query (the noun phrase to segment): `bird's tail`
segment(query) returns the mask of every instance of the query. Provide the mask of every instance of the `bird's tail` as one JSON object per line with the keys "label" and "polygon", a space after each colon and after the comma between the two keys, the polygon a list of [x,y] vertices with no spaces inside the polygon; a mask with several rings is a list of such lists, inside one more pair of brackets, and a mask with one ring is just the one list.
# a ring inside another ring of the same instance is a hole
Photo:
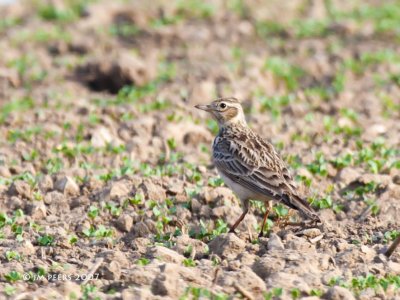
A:
{"label": "bird's tail", "polygon": [[294,209],[299,211],[302,215],[315,222],[321,223],[321,220],[315,211],[308,202],[307,200],[297,195],[293,195],[287,196],[286,194],[283,198],[283,199],[286,205]]}

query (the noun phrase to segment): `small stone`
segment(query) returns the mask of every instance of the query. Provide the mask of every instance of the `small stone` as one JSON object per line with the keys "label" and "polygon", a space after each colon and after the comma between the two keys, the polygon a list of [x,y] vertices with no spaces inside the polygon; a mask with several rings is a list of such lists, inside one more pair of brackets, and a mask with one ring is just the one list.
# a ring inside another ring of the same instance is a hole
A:
{"label": "small stone", "polygon": [[367,247],[369,246],[363,245],[362,245],[360,249],[361,249],[361,253],[362,252],[365,254],[364,259],[368,261],[372,261],[373,259],[376,255],[376,253],[374,249]]}
{"label": "small stone", "polygon": [[30,256],[35,254],[35,249],[32,243],[28,240],[24,240],[16,249],[17,252],[21,255],[25,257],[30,257]]}
{"label": "small stone", "polygon": [[248,295],[252,295],[254,299],[262,299],[263,292],[267,289],[264,281],[255,273],[249,268],[244,266],[236,271],[232,271],[226,272],[217,277],[216,283],[220,286],[228,287],[229,286],[240,286],[250,294]]}
{"label": "small stone", "polygon": [[104,263],[107,264],[108,264],[114,261],[118,263],[122,269],[123,266],[124,268],[129,266],[129,261],[126,256],[126,253],[123,252],[118,250],[107,250],[102,252],[101,252],[96,255],[96,258],[104,258]]}
{"label": "small stone", "polygon": [[337,251],[341,252],[342,251],[347,250],[349,248],[349,244],[345,241],[338,241],[336,244]]}
{"label": "small stone", "polygon": [[116,223],[116,227],[120,230],[125,232],[129,232],[131,230],[133,223],[133,219],[130,215],[126,214],[122,214],[117,220]]}
{"label": "small stone", "polygon": [[90,204],[90,200],[88,196],[84,195],[82,196],[81,196],[73,198],[70,204],[70,208],[73,209],[79,207],[84,207]]}
{"label": "small stone", "polygon": [[224,258],[228,258],[232,259],[237,257],[245,249],[246,243],[235,235],[234,233],[229,233],[227,234],[222,234],[218,236],[208,244],[210,249],[210,252],[218,255]]}
{"label": "small stone", "polygon": [[124,275],[124,280],[127,284],[131,285],[144,286],[149,286],[154,280],[154,279],[159,271],[159,268],[152,265],[149,265],[145,266],[147,267],[134,265],[131,269],[130,267]]}
{"label": "small stone", "polygon": [[338,182],[340,182],[344,184],[346,186],[355,181],[360,177],[361,173],[361,171],[357,169],[350,167],[346,167],[342,169],[341,169],[338,175]]}
{"label": "small stone", "polygon": [[14,196],[20,196],[27,199],[32,199],[32,192],[31,188],[29,184],[21,180],[15,180],[11,185],[8,192],[9,192],[9,195]]}
{"label": "small stone", "polygon": [[337,286],[333,286],[335,287],[331,287],[327,292],[324,297],[325,298],[328,300],[342,300],[346,299],[347,300],[351,300],[355,299],[352,293],[347,289],[343,287]]}
{"label": "small stone", "polygon": [[131,243],[133,249],[137,251],[141,254],[143,254],[146,252],[147,246],[151,243],[149,239],[144,237],[136,237],[138,238],[134,238]]}
{"label": "small stone", "polygon": [[82,295],[81,288],[82,287],[78,284],[72,281],[62,281],[62,282],[59,288],[64,297],[62,298],[65,299],[80,299]]}
{"label": "small stone", "polygon": [[92,134],[91,142],[92,146],[98,148],[102,148],[106,146],[113,141],[113,137],[108,128],[104,127],[97,127]]}
{"label": "small stone", "polygon": [[183,255],[184,255],[192,257],[192,256],[197,259],[200,259],[207,255],[209,250],[208,245],[203,242],[199,240],[190,238],[188,235],[182,235],[176,238],[176,245],[174,246],[174,250]]}
{"label": "small stone", "polygon": [[165,191],[160,185],[156,185],[153,181],[149,180],[144,180],[140,187],[143,191],[146,198],[146,199],[158,201],[164,201],[166,197],[166,195]]}
{"label": "small stone", "polygon": [[317,228],[307,228],[309,229],[304,229],[302,232],[303,235],[309,238],[313,238],[318,236],[321,235],[321,231]]}
{"label": "small stone", "polygon": [[26,204],[26,211],[28,215],[30,215],[33,220],[40,220],[45,218],[46,216],[46,207],[42,201],[34,201]]}
{"label": "small stone", "polygon": [[[242,209],[238,206],[229,206],[221,205],[223,206],[214,207],[212,210],[212,215],[216,218],[224,220],[226,223],[230,224],[234,224],[234,223],[239,217],[242,213]],[[238,228],[244,230],[242,229],[247,229],[245,225],[248,221],[250,216],[250,213],[240,224]]]}
{"label": "small stone", "polygon": [[176,195],[179,194],[183,194],[184,192],[184,183],[180,180],[173,178],[172,178],[168,180],[167,187],[168,194]]}
{"label": "small stone", "polygon": [[269,256],[270,255],[265,255],[259,259],[255,261],[252,267],[253,271],[264,280],[274,273],[281,271],[285,268],[286,261],[283,259],[278,258]]}
{"label": "small stone", "polygon": [[224,205],[225,203],[223,202],[228,201],[229,201],[229,203],[235,202],[235,197],[233,193],[229,188],[225,187],[218,187],[214,188],[210,187],[206,187],[204,193],[204,198],[207,204],[214,203],[219,203],[220,205]]}
{"label": "small stone", "polygon": [[267,247],[268,250],[283,250],[284,248],[284,246],[280,238],[277,234],[273,233],[272,233],[269,238],[268,240]]}
{"label": "small stone", "polygon": [[62,193],[55,191],[49,192],[51,193],[46,194],[44,198],[44,202],[49,205],[48,210],[51,214],[58,215],[62,215],[70,211],[69,203],[67,201],[66,197]]}
{"label": "small stone", "polygon": [[148,237],[148,236],[151,232],[151,231],[145,222],[141,221],[134,224],[131,230],[131,233],[136,237]]}
{"label": "small stone", "polygon": [[173,267],[168,267],[168,269],[166,272],[166,267],[164,264],[161,268],[161,273],[157,275],[153,282],[151,287],[153,294],[163,296],[169,296],[175,299],[177,299],[181,296],[184,291],[184,285],[182,280],[177,269]]}
{"label": "small stone", "polygon": [[0,166],[0,177],[9,178],[12,176],[12,175],[8,167],[1,165]]}
{"label": "small stone", "polygon": [[294,287],[298,288],[301,292],[309,293],[311,289],[305,280],[302,276],[296,274],[292,274],[281,271],[282,272],[277,272],[273,273],[267,278],[265,280],[267,284],[267,286],[278,286],[284,290],[290,290]]}
{"label": "small stone", "polygon": [[201,165],[199,166],[198,167],[198,171],[203,174],[206,174],[207,173],[207,169],[206,166],[202,165]]}
{"label": "small stone", "polygon": [[64,176],[56,181],[54,188],[65,195],[69,195],[73,196],[78,195],[80,191],[79,187],[73,179],[68,176]]}
{"label": "small stone", "polygon": [[21,199],[21,197],[16,196],[12,196],[7,200],[6,204],[8,209],[12,210],[19,209],[24,209],[24,205],[28,202],[25,200]]}
{"label": "small stone", "polygon": [[315,246],[309,242],[304,238],[295,236],[292,236],[290,240],[286,243],[287,248],[289,249],[300,250],[306,252],[307,252],[311,251],[315,249]]}
{"label": "small stone", "polygon": [[195,145],[195,146],[199,144],[200,143],[207,143],[211,141],[212,140],[212,136],[209,131],[202,127],[193,127],[191,130],[187,131],[183,137],[183,142],[184,144]]}
{"label": "small stone", "polygon": [[121,296],[122,300],[127,300],[138,299],[145,300],[149,299],[149,300],[154,298],[154,296],[151,292],[151,291],[143,287],[142,288],[136,287],[130,287],[132,288],[125,289],[121,292]]}
{"label": "small stone", "polygon": [[181,264],[185,257],[174,251],[168,248],[161,246],[157,245],[148,249],[148,255],[151,257],[156,258],[164,262],[168,262]]}
{"label": "small stone", "polygon": [[389,261],[387,265],[388,268],[390,273],[396,274],[400,274],[400,263],[395,262],[391,261]]}
{"label": "small stone", "polygon": [[116,181],[118,182],[113,182],[110,189],[110,199],[112,200],[116,200],[126,196],[130,193],[131,189],[128,182],[126,181]]}
{"label": "small stone", "polygon": [[39,181],[39,187],[42,192],[46,192],[52,190],[53,188],[53,181],[50,175],[45,175],[41,177]]}
{"label": "small stone", "polygon": [[84,221],[82,222],[78,224],[77,223],[76,230],[77,232],[82,234],[91,228],[91,224],[87,221]]}
{"label": "small stone", "polygon": [[121,269],[120,264],[116,261],[111,261],[111,262],[103,264],[99,271],[103,278],[109,280],[119,280],[119,279],[121,275]]}

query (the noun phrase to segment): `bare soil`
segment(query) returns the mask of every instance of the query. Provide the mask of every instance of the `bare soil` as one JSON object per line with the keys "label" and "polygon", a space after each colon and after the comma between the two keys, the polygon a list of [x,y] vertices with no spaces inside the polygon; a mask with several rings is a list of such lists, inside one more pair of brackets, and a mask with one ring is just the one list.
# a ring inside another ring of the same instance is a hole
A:
{"label": "bare soil", "polygon": [[[383,253],[400,232],[400,103],[399,99],[400,45],[398,2],[359,1],[115,1],[29,1],[0,7],[0,287],[0,299],[400,299],[400,250],[387,259]],[[217,125],[193,106],[221,96],[235,96],[243,102],[250,126],[277,147],[298,180],[299,188],[317,210],[324,224],[318,227],[305,229],[294,226],[282,226],[282,219],[299,220],[297,214],[277,205],[269,220],[266,237],[257,238],[264,207],[256,201],[235,235],[226,233],[242,211],[235,195],[222,183],[210,161],[210,147]]]}

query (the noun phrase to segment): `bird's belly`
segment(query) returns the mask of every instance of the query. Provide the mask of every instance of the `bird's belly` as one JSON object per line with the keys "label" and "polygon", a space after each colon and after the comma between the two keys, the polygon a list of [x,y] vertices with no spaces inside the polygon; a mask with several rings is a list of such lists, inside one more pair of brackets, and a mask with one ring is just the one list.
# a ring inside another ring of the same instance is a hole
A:
{"label": "bird's belly", "polygon": [[223,180],[226,185],[240,198],[238,199],[244,200],[251,199],[255,199],[254,196],[256,196],[252,192],[241,185],[233,181],[222,173],[222,172],[219,171],[220,176]]}

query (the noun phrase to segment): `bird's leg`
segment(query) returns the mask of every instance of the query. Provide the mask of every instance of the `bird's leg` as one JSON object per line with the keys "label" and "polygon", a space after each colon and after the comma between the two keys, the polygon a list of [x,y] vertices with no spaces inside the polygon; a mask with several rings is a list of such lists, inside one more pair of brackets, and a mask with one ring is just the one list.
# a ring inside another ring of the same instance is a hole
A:
{"label": "bird's leg", "polygon": [[263,218],[263,222],[262,223],[260,232],[258,236],[259,238],[263,236],[264,232],[263,232],[266,221],[270,212],[271,208],[270,202],[268,201],[266,206],[265,204],[266,210],[266,211]]}
{"label": "bird's leg", "polygon": [[399,235],[389,248],[386,252],[385,255],[386,256],[389,258],[397,247],[399,246],[400,242],[400,237]]}
{"label": "bird's leg", "polygon": [[238,219],[230,229],[229,232],[234,233],[236,228],[244,218],[246,214],[247,214],[249,210],[248,207],[246,207],[241,215]]}

